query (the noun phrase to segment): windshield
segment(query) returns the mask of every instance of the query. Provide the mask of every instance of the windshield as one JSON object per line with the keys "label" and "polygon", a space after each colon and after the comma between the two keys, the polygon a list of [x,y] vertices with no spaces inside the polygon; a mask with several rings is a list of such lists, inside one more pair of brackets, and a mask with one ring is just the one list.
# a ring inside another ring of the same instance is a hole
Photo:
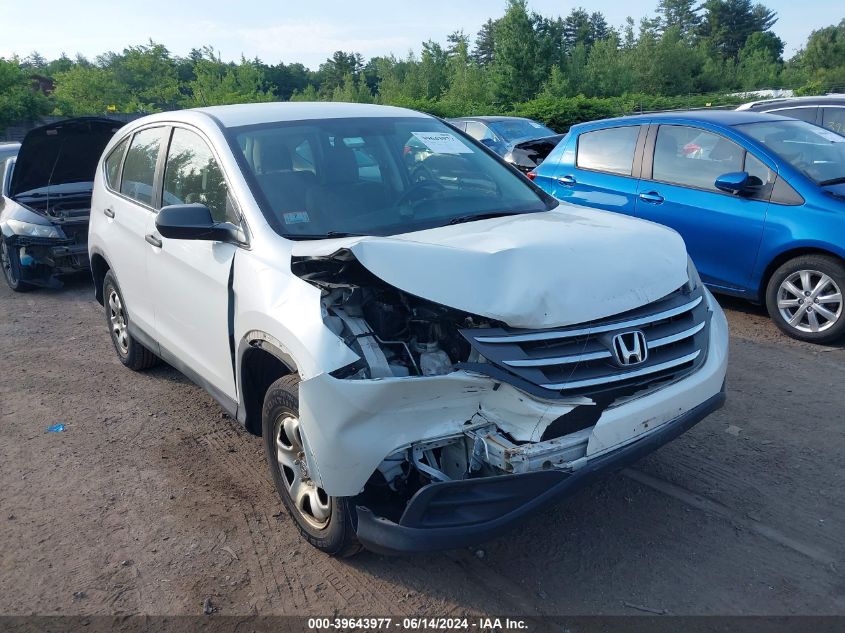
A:
{"label": "windshield", "polygon": [[803,121],[770,121],[738,125],[736,128],[762,144],[818,184],[822,185],[833,184],[845,181],[845,137],[836,133]]}
{"label": "windshield", "polygon": [[489,122],[489,126],[496,134],[507,142],[513,143],[525,139],[539,138],[557,134],[554,131],[534,121],[527,119],[509,119]]}
{"label": "windshield", "polygon": [[230,141],[265,216],[276,232],[293,239],[316,239],[347,234],[391,235],[494,215],[546,211],[557,203],[534,188],[530,183],[455,131],[434,118],[357,118],[276,123],[229,129]]}

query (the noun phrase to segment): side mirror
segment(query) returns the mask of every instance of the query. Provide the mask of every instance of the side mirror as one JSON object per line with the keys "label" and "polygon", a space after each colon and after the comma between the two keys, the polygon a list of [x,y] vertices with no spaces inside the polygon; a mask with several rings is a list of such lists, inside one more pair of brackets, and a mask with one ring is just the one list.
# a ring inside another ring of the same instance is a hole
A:
{"label": "side mirror", "polygon": [[735,194],[738,194],[746,190],[749,185],[749,174],[744,171],[740,172],[732,172],[724,174],[718,177],[714,183],[716,188],[722,191]]}
{"label": "side mirror", "polygon": [[181,204],[165,206],[158,213],[156,219],[156,228],[163,237],[171,239],[222,241],[238,241],[238,229],[233,224],[225,222],[218,223],[213,220],[210,209],[206,205],[195,203],[193,204]]}

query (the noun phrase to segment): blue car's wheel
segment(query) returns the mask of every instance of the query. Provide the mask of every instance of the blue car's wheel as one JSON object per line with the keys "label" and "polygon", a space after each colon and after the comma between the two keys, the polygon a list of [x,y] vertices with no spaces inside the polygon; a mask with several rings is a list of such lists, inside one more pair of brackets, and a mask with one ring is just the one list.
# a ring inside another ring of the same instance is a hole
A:
{"label": "blue car's wheel", "polygon": [[845,265],[836,258],[819,255],[807,255],[790,260],[778,268],[769,281],[766,298],[769,313],[780,329],[796,339],[818,343],[828,343],[837,340],[845,334],[845,304],[842,299],[845,288]]}

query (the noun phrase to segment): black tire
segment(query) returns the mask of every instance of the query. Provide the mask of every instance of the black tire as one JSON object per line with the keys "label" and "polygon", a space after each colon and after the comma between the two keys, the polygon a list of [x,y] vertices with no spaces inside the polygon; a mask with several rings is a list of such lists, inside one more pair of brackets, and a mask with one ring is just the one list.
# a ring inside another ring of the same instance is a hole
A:
{"label": "black tire", "polygon": [[32,285],[20,280],[20,263],[18,249],[14,248],[9,248],[7,241],[0,236],[0,268],[2,266],[3,276],[10,289],[15,292],[26,292],[32,289]]}
{"label": "black tire", "polygon": [[[104,277],[103,286],[103,300],[106,321],[112,342],[119,359],[124,366],[135,371],[141,371],[152,367],[160,363],[159,358],[129,334],[127,328],[129,321],[128,311],[115,276],[110,269]],[[115,329],[114,320],[122,318],[122,327],[121,334]],[[116,314],[118,307],[120,315]]]}
{"label": "black tire", "polygon": [[[359,552],[362,548],[356,537],[352,517],[353,508],[348,497],[328,497],[323,492],[321,497],[331,511],[324,525],[320,527],[314,525],[315,517],[298,507],[291,494],[292,478],[300,481],[299,485],[309,484],[314,494],[320,494],[321,489],[314,487],[307,478],[307,468],[304,480],[301,472],[295,473],[278,458],[276,436],[283,419],[292,419],[296,421],[296,432],[301,446],[301,436],[298,427],[299,408],[298,399],[299,377],[295,374],[282,377],[270,386],[265,396],[262,412],[262,431],[267,459],[276,489],[285,507],[305,540],[324,553],[337,557],[349,557]],[[296,451],[296,447],[292,444],[291,449]]]}
{"label": "black tire", "polygon": [[[766,305],[770,316],[777,326],[786,334],[798,340],[821,344],[834,342],[845,335],[845,306],[842,302],[842,295],[845,290],[845,264],[837,258],[823,255],[805,255],[787,261],[774,272],[767,285],[766,296]],[[818,287],[822,275],[826,276],[831,280],[816,298],[813,288]],[[818,297],[834,297],[839,294],[839,300],[819,304]],[[814,332],[809,318],[815,312],[814,321],[820,330]],[[793,289],[803,291],[799,293],[787,290],[783,287],[788,280]],[[790,315],[799,316],[799,320],[792,325],[786,317]],[[802,272],[807,273],[807,284],[802,276]],[[787,305],[794,301],[801,306]],[[797,314],[801,310],[805,311],[803,316]],[[783,307],[779,307],[780,300],[784,301]],[[834,315],[833,319],[829,318],[830,313]],[[804,289],[805,284],[811,289]]]}

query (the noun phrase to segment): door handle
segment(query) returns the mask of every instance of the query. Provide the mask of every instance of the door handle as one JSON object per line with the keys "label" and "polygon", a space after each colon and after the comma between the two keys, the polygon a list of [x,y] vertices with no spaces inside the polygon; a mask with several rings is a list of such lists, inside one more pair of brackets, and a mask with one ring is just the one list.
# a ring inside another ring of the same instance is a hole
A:
{"label": "door handle", "polygon": [[103,211],[104,215],[109,218],[115,218],[115,214],[113,210],[110,208],[105,208]]}
{"label": "door handle", "polygon": [[154,234],[149,234],[145,236],[145,241],[154,247],[161,248],[163,244],[162,240]]}
{"label": "door handle", "polygon": [[557,179],[558,183],[565,186],[571,186],[575,185],[577,181],[573,176],[569,175],[565,175]]}
{"label": "door handle", "polygon": [[652,192],[639,193],[639,198],[645,202],[653,204],[660,204],[664,201],[664,197],[658,193],[653,191]]}

